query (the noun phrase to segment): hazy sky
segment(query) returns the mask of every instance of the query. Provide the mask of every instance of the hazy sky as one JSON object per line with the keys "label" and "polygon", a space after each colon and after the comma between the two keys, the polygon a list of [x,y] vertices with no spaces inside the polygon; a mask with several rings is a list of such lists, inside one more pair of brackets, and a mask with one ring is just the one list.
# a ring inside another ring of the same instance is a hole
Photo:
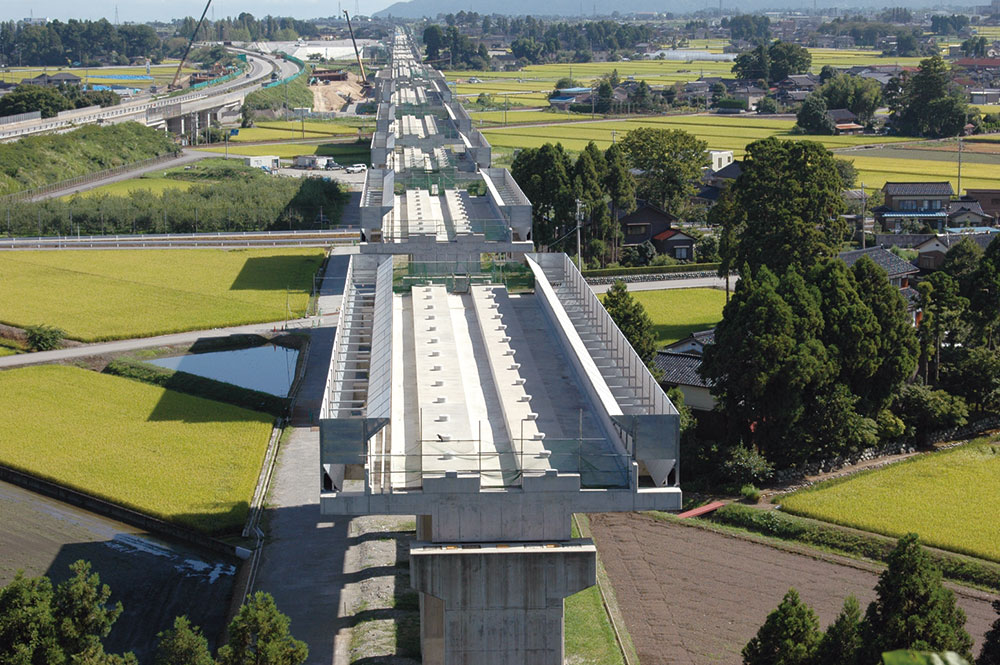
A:
{"label": "hazy sky", "polygon": [[[93,0],[86,2],[75,0],[29,0],[20,2],[16,0],[0,0],[0,20],[15,20],[31,16],[63,20],[71,18],[86,19],[98,19],[105,16],[110,22],[114,20],[116,4],[120,21],[144,22],[150,20],[166,20],[191,15],[197,18],[204,8],[206,0],[176,0],[170,3],[159,0]],[[338,0],[213,0],[208,16],[215,14],[216,18],[234,16],[246,11],[258,16],[270,15],[292,16],[302,19],[338,15]],[[395,0],[339,0],[339,5],[354,14],[356,2],[361,14],[373,12],[390,5]]]}

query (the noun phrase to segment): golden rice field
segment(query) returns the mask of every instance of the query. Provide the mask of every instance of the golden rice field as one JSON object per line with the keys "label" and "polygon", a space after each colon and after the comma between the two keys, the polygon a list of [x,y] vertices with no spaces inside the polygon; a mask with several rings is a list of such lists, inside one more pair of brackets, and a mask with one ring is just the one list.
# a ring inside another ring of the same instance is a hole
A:
{"label": "golden rice field", "polygon": [[625,120],[610,120],[598,122],[585,121],[547,126],[490,128],[483,130],[488,141],[495,146],[515,148],[539,147],[547,142],[559,142],[570,151],[582,151],[590,140],[603,149],[608,147],[612,141],[625,135],[629,130],[641,127],[685,130],[706,141],[710,149],[733,150],[739,157],[748,143],[771,136],[815,140],[832,149],[866,144],[902,142],[912,140],[904,137],[842,136],[791,135],[794,120],[746,116],[723,116],[703,114],[647,117]]}
{"label": "golden rice field", "polygon": [[789,495],[782,500],[782,508],[788,512],[897,537],[916,531],[925,544],[1000,562],[1000,519],[995,518],[997,499],[1000,495],[1000,440],[979,439],[956,449],[924,455],[880,469],[856,474],[844,480],[821,484]]}
{"label": "golden rice field", "polygon": [[[837,156],[853,162],[858,171],[858,181],[863,182],[866,187],[880,188],[885,182],[940,181],[947,180],[951,182],[953,189],[958,192],[957,163],[953,161],[886,158],[857,156],[853,153],[842,153]],[[962,166],[962,189],[971,188],[1000,188],[1000,166],[993,164],[979,163],[967,161]]]}
{"label": "golden rice field", "polygon": [[138,190],[147,190],[154,194],[159,194],[168,189],[187,189],[194,185],[199,183],[171,178],[151,176],[145,176],[111,183],[83,191],[78,194],[72,194],[61,197],[65,201],[75,196],[90,197],[99,195],[124,196]]}
{"label": "golden rice field", "polygon": [[322,249],[282,249],[240,250],[144,250],[3,252],[0,259],[0,322],[16,326],[48,324],[65,330],[69,338],[88,342],[159,335],[167,333],[282,320],[302,316],[308,304],[313,276],[324,258]]}
{"label": "golden rice field", "polygon": [[237,136],[230,137],[230,143],[307,138],[317,139],[346,136],[357,135],[358,131],[357,127],[339,123],[287,120],[289,121],[273,121],[257,122],[255,127],[240,129]]}
{"label": "golden rice field", "polygon": [[4,394],[4,407],[0,412],[0,463],[150,515],[209,532],[230,532],[239,529],[244,523],[271,430],[271,417],[260,413],[126,379],[68,366],[49,365],[0,371],[0,394]]}
{"label": "golden rice field", "polygon": [[[481,124],[490,125],[503,125],[506,119],[506,124],[539,123],[548,123],[565,122],[589,118],[589,115],[583,115],[576,113],[545,111],[517,111],[513,110],[506,112],[497,111],[473,112],[469,114],[477,126]],[[603,118],[602,114],[598,114],[597,118]]]}
{"label": "golden rice field", "polygon": [[[162,85],[171,82],[177,70],[177,61],[168,61],[163,64],[150,66],[150,75],[153,80],[116,80],[103,77],[114,76],[146,76],[146,70],[145,66],[113,67],[92,67],[88,68],[80,67],[45,68],[41,67],[14,67],[4,71],[0,76],[0,81],[17,83],[25,79],[32,78],[44,73],[53,74],[60,72],[71,73],[92,84],[103,85],[118,84],[138,88],[145,88],[153,84]],[[187,66],[182,69],[182,76],[198,70]]]}

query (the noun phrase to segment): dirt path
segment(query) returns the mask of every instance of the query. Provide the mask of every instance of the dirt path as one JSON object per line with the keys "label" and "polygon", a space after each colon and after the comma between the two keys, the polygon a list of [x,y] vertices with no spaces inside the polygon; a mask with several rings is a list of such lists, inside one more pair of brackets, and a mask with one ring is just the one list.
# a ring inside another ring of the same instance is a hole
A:
{"label": "dirt path", "polygon": [[[846,595],[855,593],[864,608],[873,598],[878,569],[853,562],[841,564],[794,553],[692,527],[663,523],[638,514],[603,514],[590,516],[594,539],[614,587],[642,665],[704,665],[717,663],[739,665],[741,650],[792,585],[817,612],[823,629],[835,618]],[[976,643],[974,654],[996,616],[984,594],[959,594],[959,604],[968,616],[966,627]]]}

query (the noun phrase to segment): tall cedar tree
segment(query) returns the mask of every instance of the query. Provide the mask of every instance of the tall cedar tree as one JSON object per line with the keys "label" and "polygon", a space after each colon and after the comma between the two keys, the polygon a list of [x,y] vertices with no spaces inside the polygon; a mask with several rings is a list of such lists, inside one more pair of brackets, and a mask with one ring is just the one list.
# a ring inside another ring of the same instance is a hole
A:
{"label": "tall cedar tree", "polygon": [[941,269],[958,282],[960,295],[968,299],[978,285],[974,281],[975,273],[984,254],[983,249],[976,243],[966,236],[947,251]]}
{"label": "tall cedar tree", "polygon": [[[976,661],[976,665],[1000,665],[1000,617],[999,615],[985,636],[979,656]],[[997,614],[1000,615],[1000,598],[993,601],[992,605]]]}
{"label": "tall cedar tree", "polygon": [[968,305],[968,300],[960,296],[958,283],[943,271],[936,271],[917,285],[918,295],[918,303],[923,313],[923,318],[918,333],[920,339],[925,382],[930,378],[929,368],[932,362],[934,367],[933,380],[936,384],[940,380],[941,348],[946,336],[954,333],[961,316]]}
{"label": "tall cedar tree", "polygon": [[828,627],[819,644],[814,665],[858,665],[858,658],[861,647],[861,624],[862,618],[859,604],[856,596],[850,595],[845,600],[843,607],[834,622]]}
{"label": "tall cedar tree", "polygon": [[606,294],[603,303],[607,311],[640,358],[646,365],[651,365],[656,353],[656,346],[652,331],[652,323],[642,304],[635,300],[628,291],[625,283],[617,279]]}
{"label": "tall cedar tree", "polygon": [[533,236],[536,246],[547,245],[571,228],[575,212],[572,162],[560,144],[547,143],[539,148],[522,150],[512,161],[511,172],[533,206]]}
{"label": "tall cedar tree", "polygon": [[615,262],[619,261],[619,248],[622,235],[617,219],[631,212],[636,209],[636,185],[635,180],[629,169],[627,156],[618,143],[612,143],[604,154],[606,168],[603,185],[605,191],[609,197],[612,211],[612,219],[615,223],[612,245],[611,260]]}
{"label": "tall cedar tree", "polygon": [[731,266],[747,265],[754,274],[764,265],[776,274],[783,274],[788,266],[797,266],[800,271],[806,271],[822,258],[835,256],[847,231],[847,222],[840,217],[847,207],[841,194],[841,180],[832,154],[819,143],[808,141],[785,141],[773,137],[749,144],[741,173],[733,185],[733,215],[723,223],[739,230],[736,243],[727,250],[733,252]]}
{"label": "tall cedar tree", "polygon": [[295,639],[289,632],[289,618],[278,610],[270,594],[258,591],[241,608],[229,625],[229,642],[219,649],[217,656],[219,665],[245,665],[250,662],[256,665],[300,665],[308,658],[308,646],[303,642]]}
{"label": "tall cedar tree", "polygon": [[889,282],[886,271],[865,255],[852,266],[859,299],[868,306],[878,325],[877,333],[873,337],[876,366],[873,374],[865,384],[852,386],[854,393],[860,398],[858,409],[863,415],[874,417],[892,401],[903,382],[911,378],[916,369],[919,351],[915,329],[911,324],[906,302],[899,289]]}
{"label": "tall cedar tree", "polygon": [[[574,188],[576,198],[584,203],[588,223],[585,230],[587,245],[585,256],[600,260],[602,264],[606,263],[608,242],[612,237],[611,219],[605,200],[600,171],[594,161],[591,151],[583,150],[577,159],[574,169]],[[597,150],[598,157],[603,165],[603,155]]]}
{"label": "tall cedar tree", "polygon": [[622,148],[629,158],[631,165],[643,173],[638,178],[638,196],[668,211],[674,210],[689,198],[695,191],[695,184],[701,177],[703,168],[709,164],[706,142],[685,131],[648,128],[638,128],[628,132],[622,141]]}
{"label": "tall cedar tree", "polygon": [[122,611],[121,603],[109,604],[111,589],[106,585],[101,585],[98,573],[91,573],[91,563],[81,560],[70,565],[72,576],[57,586],[53,595],[52,603],[60,645],[68,658],[100,646],[100,640],[107,636]]}
{"label": "tall cedar tree", "polygon": [[988,246],[981,259],[972,281],[977,286],[969,295],[968,316],[981,342],[991,349],[996,349],[1000,342],[1000,236],[997,236]]}
{"label": "tall cedar tree", "polygon": [[888,558],[888,567],[880,576],[876,588],[877,598],[868,606],[863,625],[861,663],[878,663],[883,652],[904,649],[928,651],[954,651],[971,662],[972,639],[964,628],[966,615],[956,604],[953,592],[943,586],[941,573],[921,546],[917,534],[910,534],[900,539],[897,546]]}
{"label": "tall cedar tree", "polygon": [[860,299],[855,287],[854,276],[844,262],[838,259],[830,259],[814,267],[810,275],[809,282],[817,287],[820,293],[824,320],[823,332],[820,338],[830,355],[839,367],[839,380],[855,395],[863,391],[877,369],[878,360],[876,356],[877,346],[875,338],[878,332],[878,323],[867,304]]}
{"label": "tall cedar tree", "polygon": [[892,100],[892,124],[896,131],[904,135],[940,137],[958,136],[963,130],[968,118],[968,106],[961,94],[952,83],[948,64],[939,54],[921,61],[917,72],[907,79],[898,98]]}
{"label": "tall cedar tree", "polygon": [[802,602],[796,590],[792,588],[786,594],[776,609],[770,613],[755,637],[743,648],[742,655],[744,665],[812,665],[821,638],[818,619],[812,608]]}
{"label": "tall cedar tree", "polygon": [[719,260],[718,276],[724,278],[726,283],[726,299],[728,303],[730,293],[730,282],[731,274],[739,267],[736,263],[737,247],[746,225],[744,211],[739,206],[736,199],[737,193],[735,187],[725,185],[716,204],[709,209],[707,219],[710,225],[719,229]]}
{"label": "tall cedar tree", "polygon": [[214,665],[214,661],[209,650],[208,643],[199,627],[191,625],[186,616],[175,617],[172,629],[160,632],[157,636],[159,641],[153,665]]}

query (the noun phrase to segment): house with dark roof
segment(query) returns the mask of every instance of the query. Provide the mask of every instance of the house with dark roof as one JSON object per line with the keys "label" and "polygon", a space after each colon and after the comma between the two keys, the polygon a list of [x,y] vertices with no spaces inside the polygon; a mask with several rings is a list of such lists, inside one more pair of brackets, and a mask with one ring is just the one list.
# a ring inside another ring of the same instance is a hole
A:
{"label": "house with dark roof", "polygon": [[935,236],[915,246],[918,253],[917,264],[920,269],[927,270],[939,270],[943,264],[947,252],[965,238],[968,238],[984,250],[999,235],[987,233],[971,233],[969,234],[943,234]]}
{"label": "house with dark roof", "polygon": [[964,197],[956,201],[949,202],[948,213],[948,226],[953,228],[956,227],[970,227],[987,226],[992,225],[994,218],[986,214],[977,200]]}
{"label": "house with dark roof", "polygon": [[674,352],[664,349],[657,352],[653,360],[653,364],[660,374],[660,384],[666,389],[676,387],[684,394],[684,402],[689,408],[705,411],[710,411],[714,409],[716,402],[710,391],[710,385],[700,376],[699,371],[702,361],[700,356]]}
{"label": "house with dark roof", "polygon": [[702,179],[702,185],[698,191],[692,198],[694,203],[711,206],[716,203],[724,187],[733,182],[742,172],[741,161],[734,160],[725,166],[717,170],[706,172]]}
{"label": "house with dark roof", "polygon": [[1000,189],[966,189],[966,195],[962,198],[976,200],[980,205],[983,212],[996,220],[1000,219]]}
{"label": "house with dark roof", "polygon": [[82,81],[81,77],[75,75],[67,72],[59,72],[52,75],[44,73],[32,78],[22,80],[21,83],[26,84],[44,86],[56,86],[61,84],[72,85],[80,85]]}
{"label": "house with dark roof", "polygon": [[885,197],[885,204],[873,210],[877,222],[881,223],[885,229],[895,233],[918,230],[926,225],[939,231],[943,230],[948,219],[948,207],[954,192],[949,181],[942,182],[886,182],[882,189]]}
{"label": "house with dark roof", "polygon": [[852,267],[862,256],[867,256],[879,266],[885,270],[891,283],[901,289],[909,286],[909,277],[919,272],[917,267],[882,247],[871,247],[871,248],[852,250],[842,252],[837,256],[846,263],[848,267]]}
{"label": "house with dark roof", "polygon": [[673,227],[677,220],[673,215],[647,202],[642,202],[635,211],[619,217],[619,222],[623,236],[622,246],[637,246],[649,241],[659,254],[665,254],[678,260],[695,260],[695,238]]}

